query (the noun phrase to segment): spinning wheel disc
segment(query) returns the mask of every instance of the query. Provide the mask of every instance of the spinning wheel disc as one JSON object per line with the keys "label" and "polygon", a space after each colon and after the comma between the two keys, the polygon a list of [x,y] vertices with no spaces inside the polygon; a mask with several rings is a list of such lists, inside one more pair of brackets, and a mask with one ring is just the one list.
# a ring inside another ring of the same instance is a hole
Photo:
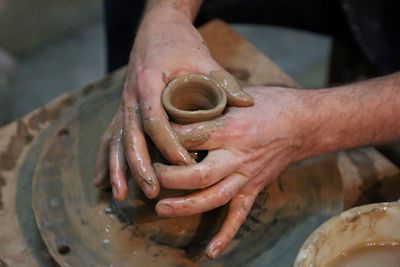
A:
{"label": "spinning wheel disc", "polygon": [[44,143],[36,168],[33,183],[33,205],[36,221],[43,240],[54,259],[62,266],[267,266],[288,266],[292,264],[295,256],[302,243],[313,230],[328,217],[341,211],[342,199],[341,178],[334,156],[305,161],[292,167],[259,195],[247,220],[227,250],[216,260],[208,260],[203,254],[206,243],[219,228],[224,215],[224,207],[202,215],[176,218],[159,218],[154,211],[155,201],[147,200],[131,181],[129,199],[120,205],[112,201],[110,192],[94,188],[91,184],[98,144],[102,133],[115,112],[119,99],[119,89],[122,84],[114,84],[112,89],[95,92],[89,97],[81,99],[67,116],[60,118],[50,130]]}

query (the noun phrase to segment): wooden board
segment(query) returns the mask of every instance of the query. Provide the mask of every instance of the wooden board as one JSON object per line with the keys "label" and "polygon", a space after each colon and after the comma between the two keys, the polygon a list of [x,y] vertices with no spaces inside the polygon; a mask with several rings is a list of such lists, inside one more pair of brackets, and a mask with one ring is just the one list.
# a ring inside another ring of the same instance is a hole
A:
{"label": "wooden board", "polygon": [[[48,137],[58,133],[62,136],[67,132],[57,132],[62,121],[70,114],[76,114],[77,108],[87,101],[107,92],[120,90],[125,70],[121,70],[74,93],[62,96],[47,105],[0,129],[0,266],[54,266],[37,230],[31,208],[31,184],[37,160]],[[215,21],[206,25],[201,31],[215,59],[224,67],[231,71],[242,84],[279,84],[294,85],[296,84],[264,55],[222,22]],[[366,148],[347,152],[340,152],[337,156],[338,165],[343,182],[345,195],[345,206],[350,206],[356,202],[362,194],[367,185],[398,172],[398,169],[375,150],[371,148]]]}

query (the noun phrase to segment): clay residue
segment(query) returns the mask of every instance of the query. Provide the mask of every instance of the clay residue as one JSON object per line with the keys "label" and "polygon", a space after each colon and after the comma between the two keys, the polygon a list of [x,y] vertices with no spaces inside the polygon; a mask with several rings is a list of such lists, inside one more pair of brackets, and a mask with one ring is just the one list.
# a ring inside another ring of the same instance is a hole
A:
{"label": "clay residue", "polygon": [[89,95],[94,92],[96,88],[93,84],[90,84],[88,85],[82,89],[82,95],[85,96]]}
{"label": "clay residue", "polygon": [[12,136],[5,151],[1,152],[0,157],[0,170],[11,171],[16,165],[18,159],[24,148],[32,142],[35,136],[29,131],[31,130],[38,131],[45,122],[53,120],[59,117],[65,107],[74,105],[78,99],[73,96],[68,96],[63,99],[53,108],[48,108],[44,107],[39,110],[30,116],[26,123],[21,119],[16,120],[17,128],[16,133]]}
{"label": "clay residue", "polygon": [[[6,183],[5,179],[0,173],[0,210],[2,210],[4,205],[2,201],[2,187],[5,187]],[[1,263],[0,266],[1,267]]]}
{"label": "clay residue", "polygon": [[388,241],[377,244],[364,244],[360,246],[352,248],[350,250],[343,252],[337,257],[331,261],[325,265],[331,267],[348,266],[365,266],[363,267],[372,266],[397,266],[400,258],[400,247],[397,242]]}
{"label": "clay residue", "polygon": [[74,96],[70,95],[63,99],[57,104],[53,107],[48,107],[50,108],[44,107],[40,108],[40,109],[32,114],[27,121],[28,128],[37,131],[41,129],[41,128],[46,122],[51,121],[58,118],[65,107],[71,106],[75,104],[77,100],[78,99]]}
{"label": "clay residue", "polygon": [[[352,232],[357,231],[357,228],[361,222],[360,221],[361,219],[366,217],[368,219],[370,228],[370,234],[373,235],[375,230],[375,225],[386,216],[388,216],[387,212],[385,207],[375,209],[366,211],[360,211],[356,213],[352,216],[343,220],[343,223],[340,224],[338,232],[343,233],[350,231]],[[323,242],[327,242],[326,240],[322,240],[320,244],[323,244]]]}
{"label": "clay residue", "polygon": [[82,94],[83,96],[87,96],[97,91],[111,88],[112,82],[112,76],[110,75],[108,76],[107,76],[98,82],[93,84],[90,84],[82,89]]}
{"label": "clay residue", "polygon": [[53,119],[58,117],[65,107],[74,105],[76,103],[77,99],[77,97],[70,95],[61,100],[61,101],[57,106],[57,107],[52,110],[49,110],[49,118],[53,118]]}
{"label": "clay residue", "polygon": [[106,89],[111,88],[112,83],[113,79],[112,80],[112,75],[113,74],[109,75],[102,79],[102,80],[95,84],[98,88],[102,89]]}
{"label": "clay residue", "polygon": [[47,120],[49,116],[48,117],[48,112],[46,108],[42,107],[44,108],[41,108],[30,117],[27,123],[30,129],[38,131],[41,127]]}
{"label": "clay residue", "polygon": [[33,135],[29,133],[28,127],[20,118],[17,122],[17,129],[15,134],[11,138],[5,151],[0,154],[0,169],[3,170],[8,171],[12,170],[15,166],[18,159],[25,146],[31,143],[33,139]]}
{"label": "clay residue", "polygon": [[246,106],[250,106],[254,104],[253,98],[241,89],[241,85],[240,84],[245,85],[247,82],[243,81],[239,84],[233,75],[228,72],[224,70],[220,70],[216,71],[211,71],[208,76],[208,77],[216,82],[223,87],[227,95],[228,100],[228,104],[241,107]]}

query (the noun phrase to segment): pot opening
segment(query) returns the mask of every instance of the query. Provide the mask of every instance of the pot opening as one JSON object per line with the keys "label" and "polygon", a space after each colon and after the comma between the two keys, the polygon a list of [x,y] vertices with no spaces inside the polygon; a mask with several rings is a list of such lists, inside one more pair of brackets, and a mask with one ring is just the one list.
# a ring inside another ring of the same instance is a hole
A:
{"label": "pot opening", "polygon": [[180,110],[187,111],[210,110],[216,107],[221,100],[221,97],[216,90],[210,87],[206,84],[201,83],[197,82],[188,82],[172,91],[170,97],[172,106]]}

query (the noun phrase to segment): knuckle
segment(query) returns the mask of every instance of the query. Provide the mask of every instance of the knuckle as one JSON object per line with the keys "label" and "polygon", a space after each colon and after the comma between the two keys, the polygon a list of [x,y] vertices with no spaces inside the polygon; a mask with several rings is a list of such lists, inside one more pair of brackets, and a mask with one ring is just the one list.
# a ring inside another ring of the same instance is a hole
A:
{"label": "knuckle", "polygon": [[[144,66],[137,71],[137,85],[139,92],[140,92],[147,89],[152,83],[157,72],[158,71],[153,68],[149,68],[151,67]],[[160,78],[161,80],[161,76],[160,74]]]}
{"label": "knuckle", "polygon": [[210,165],[206,165],[206,166],[195,168],[195,176],[198,177],[198,181],[200,188],[204,189],[205,188],[209,186],[211,182],[210,175],[211,166]]}
{"label": "knuckle", "polygon": [[193,198],[185,197],[182,203],[179,208],[181,211],[182,212],[186,212],[191,211],[196,204],[196,202]]}
{"label": "knuckle", "polygon": [[223,188],[220,191],[219,189],[218,196],[219,204],[222,205],[226,203],[231,199],[232,195],[231,193]]}
{"label": "knuckle", "polygon": [[130,99],[131,100],[134,95],[134,92],[133,87],[130,83],[126,82],[125,82],[122,89],[122,99],[123,103],[127,103]]}

